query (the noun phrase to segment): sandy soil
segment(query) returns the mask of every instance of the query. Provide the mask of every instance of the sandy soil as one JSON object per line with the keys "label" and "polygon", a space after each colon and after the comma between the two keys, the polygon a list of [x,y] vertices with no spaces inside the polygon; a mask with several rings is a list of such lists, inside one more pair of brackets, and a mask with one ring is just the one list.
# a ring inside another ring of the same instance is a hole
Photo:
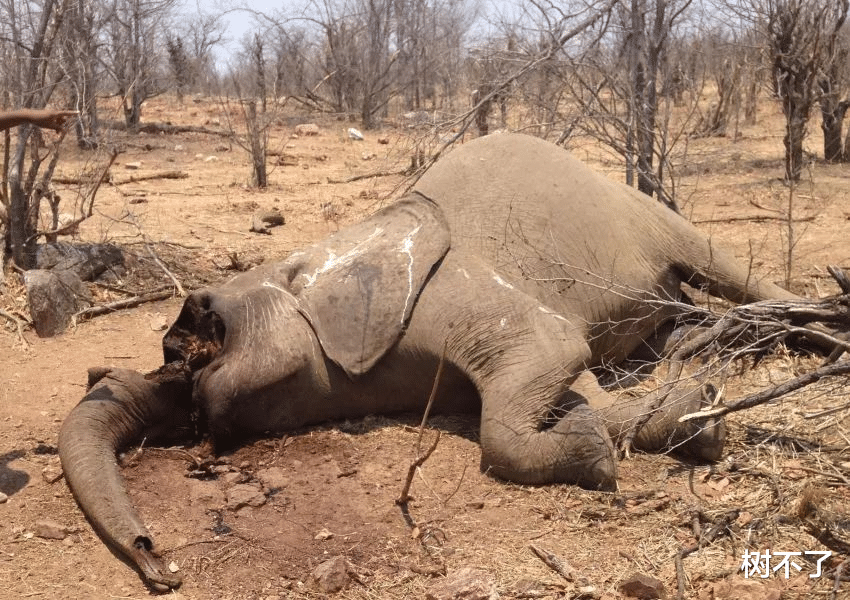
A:
{"label": "sandy soil", "polygon": [[[434,421],[446,434],[414,483],[409,525],[395,504],[416,442],[416,416],[331,424],[272,440],[257,440],[222,458],[217,479],[192,479],[185,449],[148,448],[124,458],[127,483],[162,552],[184,577],[184,585],[168,597],[192,599],[261,599],[322,597],[309,580],[314,567],[333,556],[347,556],[355,576],[340,598],[420,598],[445,574],[467,566],[484,569],[503,598],[621,598],[617,583],[637,571],[661,580],[673,598],[676,588],[675,554],[695,541],[692,522],[726,523],[716,540],[683,560],[687,598],[827,598],[833,582],[805,562],[790,578],[746,579],[739,569],[744,548],[782,552],[828,550],[799,517],[801,498],[815,498],[837,538],[847,540],[845,509],[850,499],[846,393],[830,382],[776,403],[731,417],[728,457],[713,467],[694,465],[664,456],[636,456],[622,464],[621,494],[590,493],[568,486],[526,487],[501,483],[479,473],[476,423],[472,419],[444,418]],[[120,243],[137,257],[122,284],[136,292],[170,283],[150,257],[151,248],[187,288],[226,279],[234,259],[249,265],[275,259],[376,209],[402,181],[400,177],[377,177],[344,184],[328,182],[368,173],[397,171],[408,165],[415,132],[391,125],[357,143],[346,136],[347,120],[319,120],[320,135],[291,139],[294,124],[314,118],[287,114],[273,127],[271,186],[263,192],[248,189],[249,163],[246,153],[226,138],[202,134],[113,136],[111,143],[123,149],[95,203],[95,216],[83,224],[78,239]],[[175,298],[81,322],[59,338],[43,339],[26,330],[26,347],[5,323],[0,330],[0,491],[9,498],[0,507],[0,598],[143,598],[150,594],[136,574],[107,550],[87,524],[61,477],[55,443],[61,420],[84,394],[87,367],[108,364],[150,371],[161,363],[161,327],[176,318],[181,302]],[[787,221],[780,218],[790,192],[781,182],[781,121],[766,100],[759,124],[743,129],[740,139],[693,139],[677,193],[686,214],[764,275],[782,282],[787,262]],[[824,268],[828,263],[850,268],[850,169],[816,163],[795,193],[792,289],[813,297],[837,292]],[[784,352],[737,376],[728,388],[733,398],[816,366],[815,360]],[[162,99],[146,107],[146,119],[214,128],[226,121],[215,101],[181,105]],[[66,142],[58,172],[71,179],[102,168],[107,152],[82,153]],[[268,237],[247,233],[253,212],[278,206],[288,221]],[[529,551],[532,543],[569,562],[583,581],[567,582]],[[0,308],[27,314],[18,276],[7,272]],[[614,176],[616,167],[587,140],[575,140],[572,151]],[[234,484],[267,491],[255,506],[237,507],[231,497]],[[84,184],[60,186],[67,211],[85,189]],[[187,172],[184,179],[128,180],[168,171]],[[44,538],[45,521],[68,532],[63,540]],[[104,289],[93,290],[101,301],[121,297]],[[842,409],[815,420],[806,417],[836,406]],[[833,568],[845,557],[834,553],[823,566]],[[850,597],[844,583],[838,596]]]}

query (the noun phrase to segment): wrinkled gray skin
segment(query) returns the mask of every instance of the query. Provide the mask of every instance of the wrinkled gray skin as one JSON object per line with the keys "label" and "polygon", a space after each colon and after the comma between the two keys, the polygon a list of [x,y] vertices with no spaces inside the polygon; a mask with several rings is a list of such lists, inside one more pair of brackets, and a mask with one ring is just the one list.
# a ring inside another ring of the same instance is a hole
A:
{"label": "wrinkled gray skin", "polygon": [[[429,171],[406,198],[280,263],[263,265],[220,286],[193,293],[164,340],[166,367],[148,376],[120,369],[92,371],[92,389],[61,426],[60,452],[67,481],[89,520],[113,548],[137,567],[152,587],[162,590],[180,584],[154,553],[151,538],[124,491],[114,453],[143,438],[189,431],[194,410],[218,447],[252,435],[367,414],[423,410],[443,348],[447,362],[434,410],[480,412],[481,467],[503,479],[530,484],[566,482],[609,491],[616,488],[614,441],[643,405],[614,402],[587,370],[603,363],[617,363],[637,351],[676,313],[655,300],[679,298],[683,281],[737,302],[794,296],[772,284],[755,281],[741,264],[683,219],[650,198],[596,174],[558,148],[538,139],[517,135],[487,136],[454,150]],[[721,424],[701,430],[677,426],[675,418],[700,406],[699,390],[679,391],[638,435],[635,447],[653,450],[679,444],[702,458],[718,459],[724,442]]]}

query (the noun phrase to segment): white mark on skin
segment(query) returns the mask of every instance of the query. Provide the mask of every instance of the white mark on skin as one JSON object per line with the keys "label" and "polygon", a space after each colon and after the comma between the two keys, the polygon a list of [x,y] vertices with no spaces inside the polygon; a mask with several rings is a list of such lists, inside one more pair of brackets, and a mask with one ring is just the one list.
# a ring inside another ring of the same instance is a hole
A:
{"label": "white mark on skin", "polygon": [[460,272],[468,281],[470,278],[470,277],[467,271],[463,268],[458,268],[458,272]]}
{"label": "white mark on skin", "polygon": [[411,251],[414,245],[413,237],[416,235],[421,228],[421,224],[418,225],[403,238],[399,248],[400,252],[404,253],[408,255],[408,292],[401,315],[402,326],[404,323],[404,318],[407,311],[408,304],[412,295],[413,289],[413,272],[414,260]]}
{"label": "white mark on skin", "polygon": [[507,319],[506,318],[502,318],[500,321],[500,326],[503,330],[505,328],[507,321]]}
{"label": "white mark on skin", "polygon": [[494,274],[493,279],[500,285],[509,289],[514,289],[514,286],[503,280],[498,274]]}
{"label": "white mark on skin", "polygon": [[304,287],[310,287],[315,283],[319,275],[333,268],[343,265],[349,264],[361,254],[364,246],[369,243],[383,232],[382,227],[376,227],[374,232],[365,239],[357,243],[353,248],[339,256],[337,256],[333,250],[328,250],[328,257],[323,265],[315,270],[312,275],[305,273],[299,274],[307,280]]}
{"label": "white mark on skin", "polygon": [[273,283],[267,280],[262,283],[263,288],[264,287],[268,287],[284,293],[289,293],[288,291]]}
{"label": "white mark on skin", "polygon": [[569,322],[568,319],[546,307],[541,305],[542,306],[538,306],[538,310],[539,310],[545,314],[551,315],[555,318],[561,320],[565,322]]}

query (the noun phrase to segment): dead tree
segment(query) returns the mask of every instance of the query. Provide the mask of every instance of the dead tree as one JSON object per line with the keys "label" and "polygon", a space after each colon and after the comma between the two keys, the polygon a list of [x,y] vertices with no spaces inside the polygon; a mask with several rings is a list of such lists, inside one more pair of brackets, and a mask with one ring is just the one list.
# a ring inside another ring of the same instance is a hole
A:
{"label": "dead tree", "polygon": [[831,29],[827,31],[824,49],[824,64],[821,68],[818,84],[820,95],[819,102],[822,119],[821,123],[824,139],[824,159],[828,162],[850,162],[850,154],[846,153],[842,147],[842,133],[845,114],[850,105],[850,99],[841,96],[847,93],[848,75],[847,63],[850,55],[846,37],[841,36],[848,9],[848,0],[839,0],[834,22]]}
{"label": "dead tree", "polygon": [[108,19],[109,29],[107,33],[107,54],[106,65],[117,86],[118,92],[122,99],[126,126],[130,129],[136,129],[141,121],[142,104],[145,100],[163,92],[157,81],[162,35],[166,28],[164,24],[177,0],[112,0]]}
{"label": "dead tree", "polygon": [[846,18],[848,7],[848,1],[828,2],[821,0],[764,0],[764,4],[757,5],[756,9],[762,11],[766,26],[767,46],[770,58],[775,91],[781,102],[786,124],[786,129],[783,142],[785,147],[785,177],[787,181],[799,181],[803,165],[803,143],[811,110],[819,95],[818,85],[824,71],[831,61],[830,40],[835,36]]}
{"label": "dead tree", "polygon": [[[46,156],[43,150],[45,145],[41,132],[30,124],[17,127],[17,144],[9,153],[8,166],[8,217],[7,248],[17,266],[22,269],[32,268],[35,263],[39,209],[42,200],[50,195],[49,182],[56,160],[55,152],[47,168],[40,172]],[[14,58],[8,83],[14,104],[24,108],[40,108],[46,105],[58,83],[61,75],[54,67],[52,52],[61,33],[63,21],[57,0],[44,0],[38,21],[30,22],[29,18],[16,12],[14,3],[7,5],[5,17],[11,28]],[[28,23],[32,25],[32,31],[24,30]]]}

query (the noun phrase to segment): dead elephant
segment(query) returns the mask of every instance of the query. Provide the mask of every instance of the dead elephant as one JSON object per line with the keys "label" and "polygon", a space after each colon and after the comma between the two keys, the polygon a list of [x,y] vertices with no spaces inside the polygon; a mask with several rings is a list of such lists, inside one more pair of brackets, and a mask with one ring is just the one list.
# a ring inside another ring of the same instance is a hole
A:
{"label": "dead elephant", "polygon": [[[676,214],[635,190],[597,175],[557,147],[529,136],[501,135],[481,138],[454,151],[427,172],[408,196],[280,263],[264,265],[190,297],[164,339],[165,367],[148,375],[118,369],[94,371],[89,392],[61,426],[60,451],[66,478],[85,514],[107,542],[131,559],[151,585],[162,590],[180,583],[155,556],[153,541],[130,502],[114,459],[116,451],[142,439],[190,429],[192,414],[200,413],[202,425],[218,446],[269,430],[281,431],[331,419],[357,418],[368,414],[423,410],[442,352],[447,364],[434,410],[480,412],[481,466],[497,477],[524,483],[568,482],[603,490],[615,489],[617,468],[612,440],[635,414],[601,389],[588,368],[624,360],[677,313],[673,304],[657,300],[680,298],[682,283],[705,287],[712,293],[737,302],[794,297],[774,284],[756,281],[743,265]],[[698,394],[689,394],[683,402],[668,404],[639,434],[635,445],[649,449],[680,443],[704,458],[718,458],[724,443],[721,426],[695,429],[677,425],[674,417],[699,406]]]}

